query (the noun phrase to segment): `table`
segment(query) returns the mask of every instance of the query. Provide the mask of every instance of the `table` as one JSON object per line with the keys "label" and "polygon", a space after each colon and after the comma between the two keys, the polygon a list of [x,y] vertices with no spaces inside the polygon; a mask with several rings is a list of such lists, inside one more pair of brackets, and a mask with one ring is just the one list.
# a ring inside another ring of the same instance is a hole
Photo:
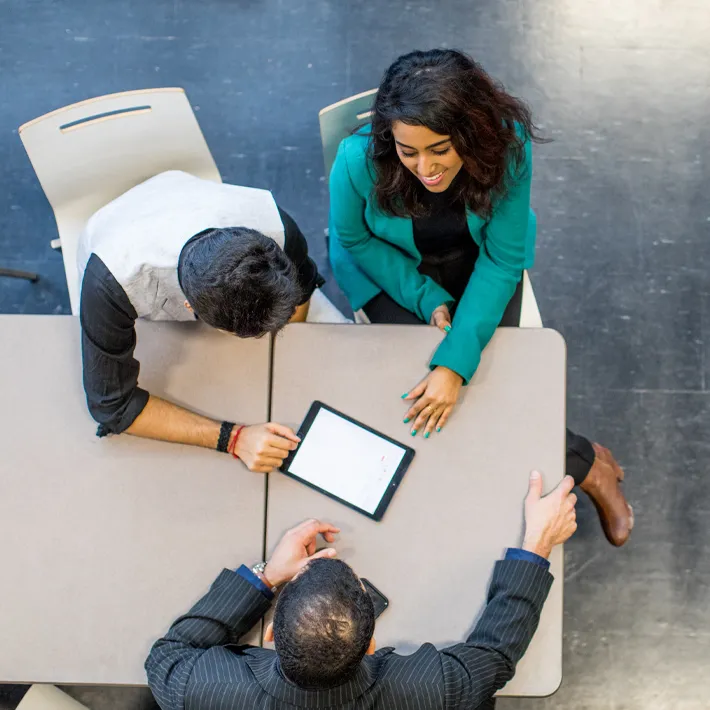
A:
{"label": "table", "polygon": [[[520,546],[529,470],[537,468],[543,472],[547,492],[563,477],[565,452],[565,346],[560,334],[544,329],[499,329],[487,349],[472,383],[466,388],[460,407],[442,433],[428,440],[412,439],[402,421],[407,406],[399,398],[426,373],[425,364],[443,335],[437,329],[420,326],[338,326],[301,324],[289,326],[276,342],[273,371],[272,418],[297,428],[313,400],[318,399],[417,449],[416,456],[381,523],[375,522],[281,474],[270,474],[267,508],[267,550],[271,550],[287,527],[313,516],[340,526],[339,555],[390,598],[390,607],[376,623],[377,646],[394,646],[406,654],[427,640],[441,648],[464,639],[482,610],[493,565],[508,546]],[[558,547],[550,561],[555,580],[535,637],[514,678],[502,691],[503,695],[545,696],[554,692],[561,682],[563,553]]]}
{"label": "table", "polygon": [[[6,682],[146,684],[143,663],[154,640],[206,590],[222,568],[262,559],[266,477],[248,472],[241,463],[212,451],[122,436],[99,439],[94,436],[96,425],[87,413],[81,379],[79,318],[68,316],[11,316],[0,316],[0,375],[2,442],[0,465],[0,677]],[[137,356],[142,364],[140,382],[147,390],[217,418],[255,422],[267,420],[270,346],[268,339],[243,341],[198,324],[137,322]],[[256,631],[247,640],[259,643]]]}

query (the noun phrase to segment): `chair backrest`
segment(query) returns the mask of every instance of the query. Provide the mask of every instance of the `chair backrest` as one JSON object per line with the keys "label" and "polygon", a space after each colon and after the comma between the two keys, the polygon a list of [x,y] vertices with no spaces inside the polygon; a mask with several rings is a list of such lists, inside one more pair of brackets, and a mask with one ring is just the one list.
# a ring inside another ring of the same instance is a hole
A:
{"label": "chair backrest", "polygon": [[324,161],[326,181],[327,181],[341,141],[360,126],[368,123],[372,113],[372,105],[377,89],[373,89],[342,100],[323,109],[319,113],[319,119]]}
{"label": "chair backrest", "polygon": [[72,310],[77,315],[79,291],[76,257],[78,239],[89,217],[100,208],[140,182],[167,170],[177,169],[220,183],[221,177],[183,89],[179,88],[160,88],[125,92],[91,99],[56,110],[20,126],[19,134],[42,187],[54,212],[60,238]]}
{"label": "chair backrest", "polygon": [[33,684],[17,707],[17,710],[88,710],[85,705],[81,704],[54,686],[53,685]]}

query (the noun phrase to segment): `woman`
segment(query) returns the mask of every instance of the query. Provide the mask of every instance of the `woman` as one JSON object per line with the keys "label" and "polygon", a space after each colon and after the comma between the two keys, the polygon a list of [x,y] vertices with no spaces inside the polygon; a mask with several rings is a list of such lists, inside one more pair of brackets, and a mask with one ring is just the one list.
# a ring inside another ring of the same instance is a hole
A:
{"label": "woman", "polygon": [[[458,51],[442,49],[403,55],[386,71],[375,100],[372,123],[341,143],[331,174],[330,254],[335,275],[355,311],[360,309],[371,323],[432,323],[448,333],[430,362],[430,374],[402,398],[413,402],[403,421],[412,425],[411,435],[421,432],[425,438],[442,429],[456,404],[462,385],[469,383],[497,326],[519,326],[523,270],[532,266],[535,242],[535,217],[529,208],[532,167],[531,141],[537,138],[529,109],[499,86],[472,59]],[[567,471],[596,504],[607,539],[616,546],[625,544],[633,524],[633,515],[619,487],[623,472],[607,449],[567,431]]]}

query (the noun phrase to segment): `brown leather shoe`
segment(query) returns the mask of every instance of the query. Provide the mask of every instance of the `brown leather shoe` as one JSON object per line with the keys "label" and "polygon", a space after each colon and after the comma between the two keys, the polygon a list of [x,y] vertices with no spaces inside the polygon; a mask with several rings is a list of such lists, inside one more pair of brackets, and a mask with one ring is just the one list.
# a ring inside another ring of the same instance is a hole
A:
{"label": "brown leather shoe", "polygon": [[624,480],[624,472],[608,449],[596,443],[592,443],[596,455],[594,463],[585,479],[579,487],[589,496],[596,507],[605,536],[612,545],[619,547],[626,543],[630,535],[634,522],[633,510],[626,500],[619,483]]}

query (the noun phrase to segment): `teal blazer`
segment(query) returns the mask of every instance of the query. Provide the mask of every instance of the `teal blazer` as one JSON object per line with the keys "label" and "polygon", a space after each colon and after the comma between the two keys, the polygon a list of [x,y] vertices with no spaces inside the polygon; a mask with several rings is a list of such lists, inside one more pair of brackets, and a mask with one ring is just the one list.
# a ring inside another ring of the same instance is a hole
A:
{"label": "teal blazer", "polygon": [[[378,209],[373,195],[374,167],[368,157],[368,126],[341,142],[330,176],[330,256],[335,277],[354,310],[358,310],[382,291],[427,323],[438,306],[455,302],[450,294],[429,277],[421,275],[417,270],[422,258],[415,246],[411,218],[391,217]],[[472,239],[481,247],[475,268],[456,311],[451,330],[437,349],[430,363],[431,367],[444,366],[458,373],[467,383],[478,368],[482,352],[494,333],[525,269],[530,268],[534,259],[536,219],[530,208],[530,190],[532,174],[532,153],[529,139],[525,146],[525,163],[515,176],[511,172],[509,193],[495,205],[491,216],[487,221],[468,210],[467,220]]]}

